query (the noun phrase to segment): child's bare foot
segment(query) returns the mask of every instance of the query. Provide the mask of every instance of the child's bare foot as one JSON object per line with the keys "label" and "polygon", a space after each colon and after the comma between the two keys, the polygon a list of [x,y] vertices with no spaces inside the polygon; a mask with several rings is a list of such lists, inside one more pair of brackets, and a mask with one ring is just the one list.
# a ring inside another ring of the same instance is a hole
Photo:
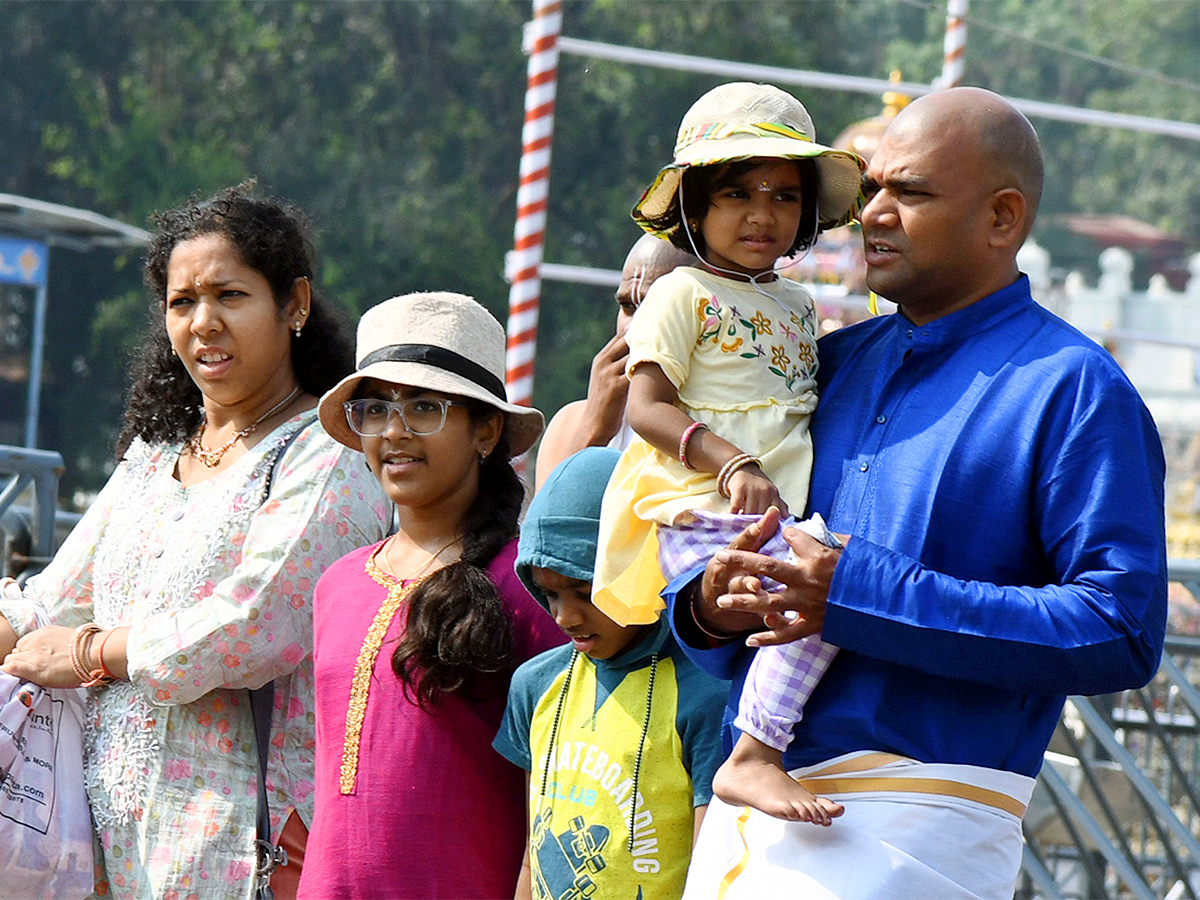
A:
{"label": "child's bare foot", "polygon": [[844,814],[843,804],[813,794],[786,773],[782,766],[782,753],[743,733],[730,757],[714,773],[713,792],[724,801],[734,806],[750,806],[776,818],[829,826],[834,818]]}

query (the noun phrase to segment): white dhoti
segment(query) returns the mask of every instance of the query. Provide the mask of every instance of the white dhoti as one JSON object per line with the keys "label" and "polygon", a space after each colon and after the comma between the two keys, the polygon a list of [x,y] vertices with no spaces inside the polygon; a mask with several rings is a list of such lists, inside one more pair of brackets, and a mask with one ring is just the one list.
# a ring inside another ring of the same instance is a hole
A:
{"label": "white dhoti", "polygon": [[770,900],[774,898],[813,900],[1011,900],[1022,854],[1021,820],[1035,780],[1016,773],[965,765],[920,763],[890,754],[861,751],[789,773],[815,793],[844,803],[845,811],[829,828],[777,819],[745,807],[731,807],[714,797],[706,813],[689,868],[683,900]]}

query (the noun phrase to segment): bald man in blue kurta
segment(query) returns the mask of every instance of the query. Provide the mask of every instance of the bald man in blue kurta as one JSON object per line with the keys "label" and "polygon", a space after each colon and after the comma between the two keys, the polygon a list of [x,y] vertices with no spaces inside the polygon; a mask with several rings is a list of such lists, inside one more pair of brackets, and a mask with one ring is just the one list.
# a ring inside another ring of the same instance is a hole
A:
{"label": "bald man in blue kurta", "polygon": [[[809,506],[846,538],[841,552],[789,531],[796,562],[777,561],[739,549],[719,553],[702,578],[686,575],[668,588],[669,616],[682,645],[710,672],[735,679],[728,724],[751,656],[741,636],[768,627],[773,641],[817,632],[842,650],[807,702],[784,764],[812,790],[846,804],[846,814],[824,830],[713,802],[704,825],[685,897],[742,896],[1010,898],[1020,862],[1020,819],[1066,695],[1112,692],[1145,684],[1157,670],[1165,630],[1166,572],[1162,447],[1152,420],[1135,390],[1106,351],[1036,303],[1015,258],[1032,225],[1043,182],[1041,155],[1034,129],[1007,101],[985,90],[957,88],[923,97],[898,114],[869,165],[862,222],[870,288],[898,304],[899,312],[835,332],[820,341],[820,404],[812,424],[815,458]],[[757,575],[768,575],[784,585],[774,596],[762,592]],[[751,549],[760,535],[746,534],[739,544]],[[794,623],[779,615],[786,608],[801,614]]]}

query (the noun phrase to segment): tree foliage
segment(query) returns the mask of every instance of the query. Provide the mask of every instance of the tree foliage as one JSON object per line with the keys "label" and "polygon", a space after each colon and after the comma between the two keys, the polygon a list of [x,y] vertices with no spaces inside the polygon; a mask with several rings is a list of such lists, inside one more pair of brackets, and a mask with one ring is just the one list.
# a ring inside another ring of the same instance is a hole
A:
{"label": "tree foliage", "polygon": [[[528,0],[325,3],[260,0],[46,0],[0,4],[0,190],[90,209],[142,226],[151,212],[248,177],[305,208],[317,224],[323,287],[353,315],[389,296],[417,289],[456,289],[475,295],[504,320],[507,293],[502,260],[512,241],[526,65],[520,31],[532,12]],[[1200,3],[1195,0],[990,0],[972,4],[965,80],[1015,97],[1200,122]],[[945,5],[914,0],[566,0],[563,33],[579,38],[729,60],[883,78],[896,67],[909,82],[929,82],[940,72]],[[565,55],[560,58],[546,259],[616,269],[638,233],[628,210],[671,152],[678,120],[695,97],[724,79]],[[60,449],[69,460],[68,486],[94,487],[102,480],[119,409],[128,353],[147,315],[134,256],[58,254],[51,266],[51,320],[71,327],[51,328],[41,445]],[[1065,211],[1129,214],[1185,237],[1195,249],[1200,231],[1200,183],[1196,142],[1035,120],[1046,149],[1048,181],[1039,230]],[[535,402],[548,413],[583,392],[591,355],[609,335],[615,310],[608,290],[544,284]],[[797,88],[825,141],[881,108],[878,96]]]}

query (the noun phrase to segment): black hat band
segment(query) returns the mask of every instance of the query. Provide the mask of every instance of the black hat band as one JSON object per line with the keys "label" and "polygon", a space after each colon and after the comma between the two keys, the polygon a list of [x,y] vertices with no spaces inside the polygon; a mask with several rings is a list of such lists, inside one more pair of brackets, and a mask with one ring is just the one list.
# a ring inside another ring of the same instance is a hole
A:
{"label": "black hat band", "polygon": [[439,346],[426,344],[394,344],[378,348],[367,355],[358,364],[358,371],[378,362],[413,362],[441,369],[460,376],[488,391],[503,402],[507,402],[505,386],[503,382],[483,366],[455,352]]}

